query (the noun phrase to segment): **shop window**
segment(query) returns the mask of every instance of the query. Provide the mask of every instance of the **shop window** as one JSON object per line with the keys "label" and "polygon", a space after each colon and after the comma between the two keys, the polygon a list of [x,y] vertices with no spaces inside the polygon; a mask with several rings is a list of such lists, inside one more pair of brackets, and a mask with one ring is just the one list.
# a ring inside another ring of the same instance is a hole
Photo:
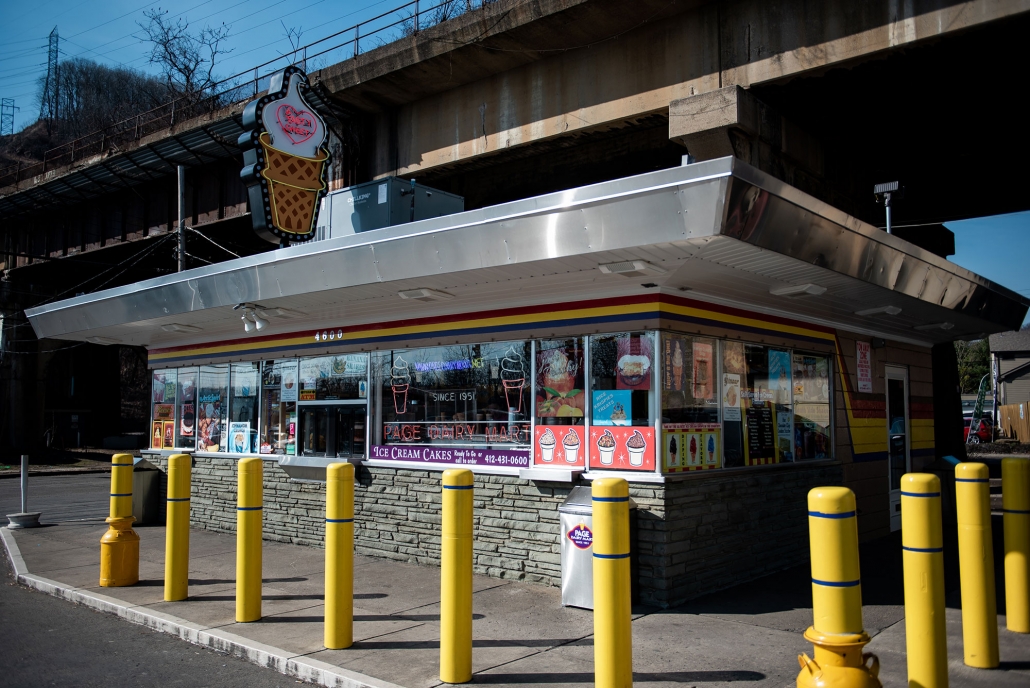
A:
{"label": "shop window", "polygon": [[261,432],[259,450],[260,454],[275,454],[296,455],[297,402],[300,384],[298,359],[281,360],[263,361],[261,372]]}
{"label": "shop window", "polygon": [[197,424],[197,398],[198,368],[193,368],[178,369],[177,382],[177,418],[175,446],[185,450],[192,450],[196,447]]}
{"label": "shop window", "polygon": [[155,449],[170,449],[175,446],[176,420],[177,370],[173,369],[153,370],[152,377],[152,432],[151,447]]}
{"label": "shop window", "polygon": [[200,366],[198,375],[196,416],[197,420],[197,451],[222,452],[227,451],[228,431],[228,403],[229,365]]}
{"label": "shop window", "polygon": [[[530,443],[530,391],[529,378],[530,344],[525,342],[500,342],[494,343],[391,351],[377,356],[377,379],[381,389],[379,416],[382,421],[382,444],[429,444],[502,449],[525,446]],[[440,454],[442,461],[455,456]]]}
{"label": "shop window", "polygon": [[[759,345],[726,342],[723,346],[723,398],[725,443],[724,452],[726,466],[759,465],[794,461],[793,442],[792,372],[790,352]],[[739,383],[739,394],[735,393]]]}
{"label": "shop window", "polygon": [[541,340],[535,343],[535,373],[534,409],[536,425],[533,454],[535,465],[562,467],[585,467],[588,450],[585,424],[587,405],[585,357],[585,338],[567,338],[569,339]]}
{"label": "shop window", "polygon": [[365,399],[367,395],[368,363],[368,354],[351,354],[303,359],[300,362],[300,386],[299,401],[332,400],[346,400]]}
{"label": "shop window", "polygon": [[798,460],[829,458],[832,454],[831,448],[830,427],[831,410],[830,361],[828,357],[798,353],[793,356],[794,428],[793,436],[794,454]]}
{"label": "shop window", "polygon": [[[662,450],[663,464],[666,471],[677,472],[720,468],[723,464],[722,427],[720,423],[720,401],[719,352],[718,341],[714,339],[663,333],[661,348],[662,371],[661,378],[663,445]],[[737,402],[735,396],[730,399]]]}
{"label": "shop window", "polygon": [[590,414],[589,465],[591,469],[655,470],[655,445],[654,426],[656,419],[656,391],[652,383],[655,371],[655,341],[653,333],[636,332],[592,336],[589,341],[590,361]]}
{"label": "shop window", "polygon": [[229,453],[246,454],[256,452],[258,448],[258,422],[259,364],[255,362],[231,364],[228,440],[228,449]]}

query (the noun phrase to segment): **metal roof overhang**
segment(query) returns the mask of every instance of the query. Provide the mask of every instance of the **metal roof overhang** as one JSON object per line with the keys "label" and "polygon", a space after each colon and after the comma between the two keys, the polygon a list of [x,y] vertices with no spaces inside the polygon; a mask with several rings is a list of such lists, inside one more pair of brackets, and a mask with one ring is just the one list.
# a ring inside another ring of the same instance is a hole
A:
{"label": "metal roof overhang", "polygon": [[[26,311],[37,337],[166,347],[245,338],[235,305],[245,302],[298,311],[299,318],[272,318],[263,335],[513,307],[664,291],[675,294],[689,290],[689,297],[895,340],[925,345],[1013,329],[1023,322],[1030,300],[898,238],[859,221],[735,159],[722,158],[351,236],[294,246],[61,301]],[[598,270],[600,264],[631,260],[647,261],[665,272],[630,279]],[[453,299],[426,304],[400,299],[398,290],[429,287],[453,295]],[[825,289],[823,294],[793,298],[772,292],[807,283]],[[191,332],[167,332],[160,326],[174,323],[201,328]],[[899,315],[856,313],[887,306],[903,309]]]}

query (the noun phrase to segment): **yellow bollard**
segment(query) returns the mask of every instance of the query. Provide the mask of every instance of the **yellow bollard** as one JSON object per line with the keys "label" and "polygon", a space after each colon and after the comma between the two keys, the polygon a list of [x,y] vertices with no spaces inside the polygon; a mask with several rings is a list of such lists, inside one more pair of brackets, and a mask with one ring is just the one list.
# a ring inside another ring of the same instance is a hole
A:
{"label": "yellow bollard", "polygon": [[594,639],[595,686],[599,688],[625,688],[633,685],[632,662],[632,649],[629,505],[628,482],[620,478],[600,478],[592,482],[593,526],[593,566]]}
{"label": "yellow bollard", "polygon": [[990,504],[988,467],[981,463],[960,463],[955,469],[963,635],[964,661],[966,665],[978,668],[995,668],[999,666],[998,632]]}
{"label": "yellow bollard", "polygon": [[820,487],[810,490],[808,497],[813,605],[813,624],[803,636],[814,645],[814,659],[803,654],[798,657],[801,671],[797,679],[798,688],[832,686],[840,688],[880,688],[878,659],[873,654],[861,652],[871,638],[864,632],[859,564],[856,504],[853,491],[842,487]]}
{"label": "yellow bollard", "polygon": [[262,545],[263,461],[259,457],[243,458],[238,463],[237,549],[236,568],[236,622],[256,622],[261,618],[262,596]]}
{"label": "yellow bollard", "polygon": [[349,463],[333,463],[327,467],[326,510],[326,553],[324,646],[329,649],[345,649],[353,644],[353,625],[354,473],[354,465]]}
{"label": "yellow bollard", "polygon": [[902,536],[908,677],[910,686],[925,688],[947,688],[948,684],[944,594],[943,547],[940,480],[932,474],[910,473],[901,477]]}
{"label": "yellow bollard", "polygon": [[132,514],[133,458],[131,454],[117,454],[112,457],[111,489],[110,498],[110,516],[105,520],[110,527],[101,538],[101,557],[99,585],[105,587],[119,587],[133,585],[139,581],[139,537],[132,528],[134,518]]}
{"label": "yellow bollard", "polygon": [[1002,462],[1002,479],[1004,539],[1005,555],[1004,562],[1005,574],[1007,630],[1020,633],[1030,633],[1030,463],[1027,459],[1005,458]]}
{"label": "yellow bollard", "polygon": [[190,505],[191,475],[191,457],[186,454],[175,454],[168,457],[168,481],[167,490],[164,601],[184,601],[188,596]]}
{"label": "yellow bollard", "polygon": [[470,682],[472,676],[472,601],[473,543],[473,473],[466,469],[450,469],[443,472],[442,509],[440,681],[453,684]]}

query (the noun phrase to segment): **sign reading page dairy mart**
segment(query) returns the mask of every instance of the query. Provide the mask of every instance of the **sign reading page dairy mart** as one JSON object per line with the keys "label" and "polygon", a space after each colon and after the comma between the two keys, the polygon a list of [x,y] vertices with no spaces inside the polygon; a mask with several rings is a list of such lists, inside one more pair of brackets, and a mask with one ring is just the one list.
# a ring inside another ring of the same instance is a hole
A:
{"label": "sign reading page dairy mart", "polygon": [[243,125],[246,130],[237,141],[244,154],[244,165],[240,176],[247,186],[254,229],[263,238],[273,243],[306,241],[314,237],[319,204],[326,191],[326,170],[329,160],[328,150],[324,147],[326,128],[324,121],[305,97],[311,90],[307,77],[301,69],[291,66],[271,77],[268,93],[247,105],[243,114]]}

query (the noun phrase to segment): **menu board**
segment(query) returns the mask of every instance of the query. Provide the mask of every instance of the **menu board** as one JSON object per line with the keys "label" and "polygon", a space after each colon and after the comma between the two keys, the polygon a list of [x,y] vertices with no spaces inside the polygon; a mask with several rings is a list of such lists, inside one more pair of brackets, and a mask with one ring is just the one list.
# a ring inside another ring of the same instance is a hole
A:
{"label": "menu board", "polygon": [[775,441],[775,427],[772,411],[769,404],[746,408],[747,458],[748,465],[755,465],[776,462]]}

